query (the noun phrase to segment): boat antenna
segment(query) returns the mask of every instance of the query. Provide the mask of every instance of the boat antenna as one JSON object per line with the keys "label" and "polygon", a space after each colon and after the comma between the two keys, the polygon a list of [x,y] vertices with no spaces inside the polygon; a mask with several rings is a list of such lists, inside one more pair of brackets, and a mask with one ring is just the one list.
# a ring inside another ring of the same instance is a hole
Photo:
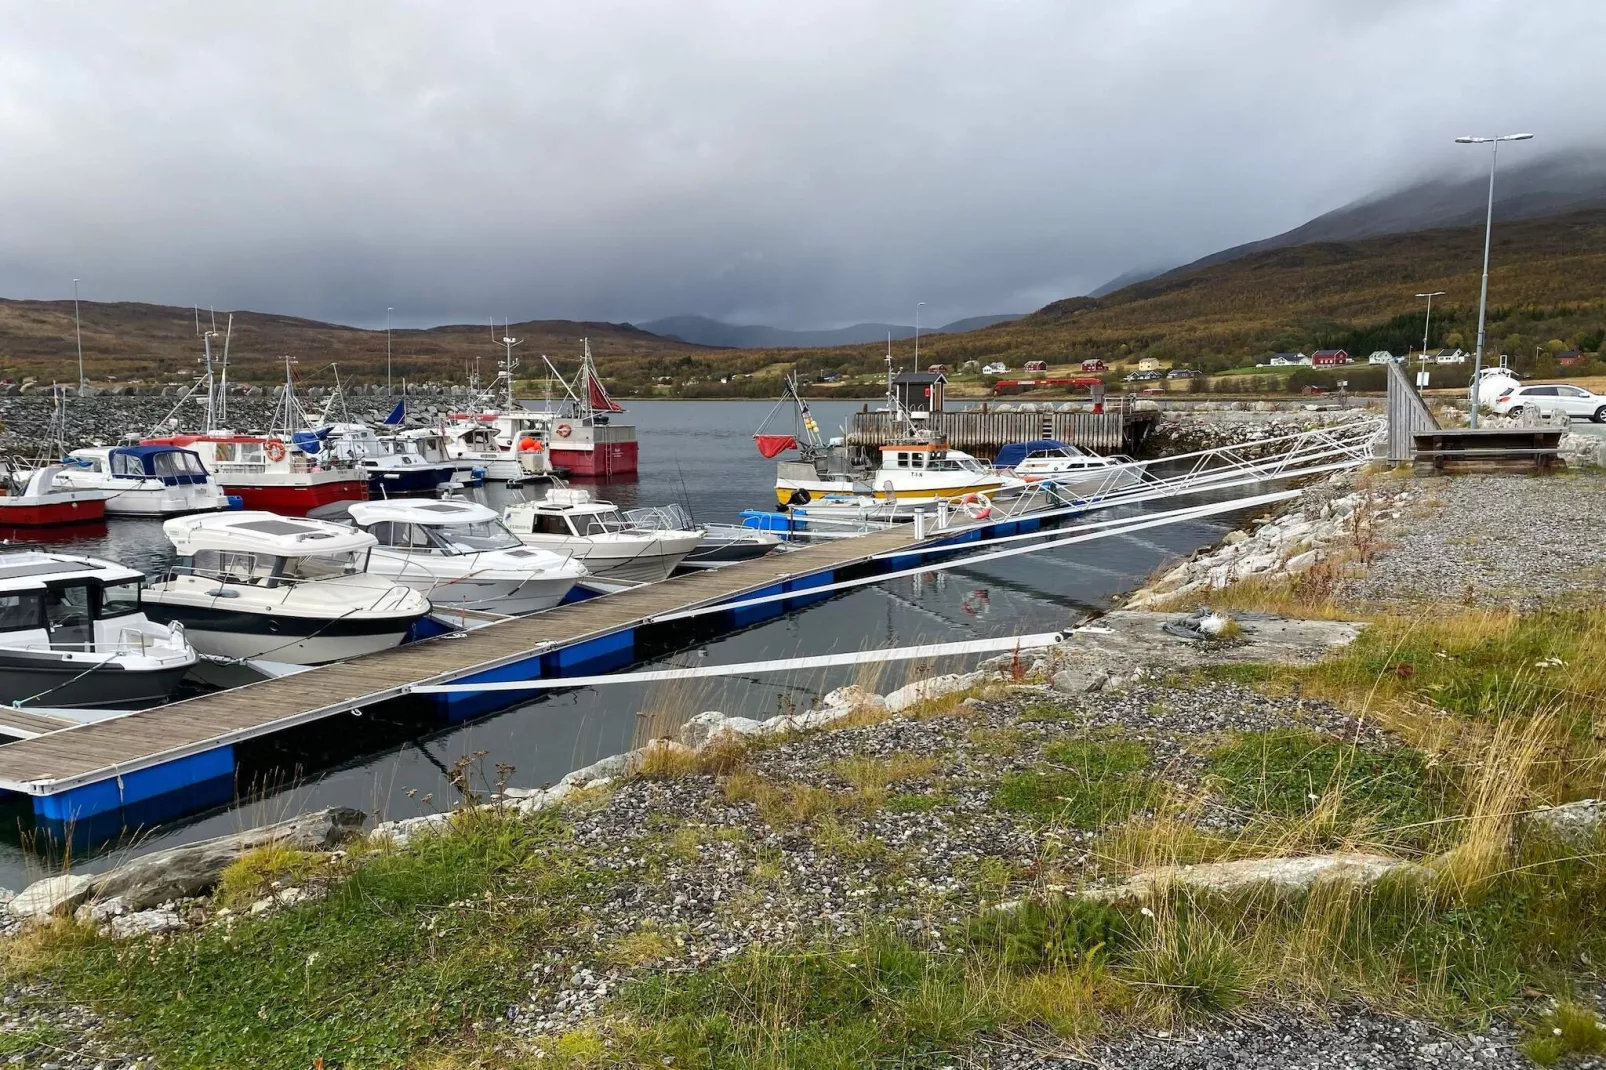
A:
{"label": "boat antenna", "polygon": [[512,352],[513,348],[522,343],[523,339],[516,339],[511,336],[509,324],[504,319],[504,334],[500,341],[505,351],[505,357],[501,364],[501,377],[505,377],[506,407],[509,412],[518,408],[514,395],[514,385],[513,372],[519,365]]}
{"label": "boat antenna", "polygon": [[228,318],[221,364],[221,372],[218,390],[217,418],[226,423],[228,419],[227,408],[227,379],[229,348],[232,335],[232,312]]}
{"label": "boat antenna", "polygon": [[205,413],[205,432],[210,433],[216,429],[215,418],[215,378],[210,347],[211,338],[216,335],[215,330],[203,333],[203,354],[202,359],[204,367],[202,379],[206,390]]}

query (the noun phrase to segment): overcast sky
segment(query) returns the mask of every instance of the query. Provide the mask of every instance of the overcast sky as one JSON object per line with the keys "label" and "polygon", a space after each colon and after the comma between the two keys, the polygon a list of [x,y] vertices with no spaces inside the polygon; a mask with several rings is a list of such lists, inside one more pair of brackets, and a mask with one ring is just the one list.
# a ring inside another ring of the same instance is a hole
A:
{"label": "overcast sky", "polygon": [[1457,133],[1535,129],[1550,149],[1602,142],[1606,5],[1599,0],[1192,0],[755,0],[387,2],[0,1],[0,296],[64,297],[79,276],[85,298],[255,309],[375,326],[394,305],[398,325],[482,321],[487,314],[642,321],[681,311],[796,328],[910,319],[919,300],[924,322],[1034,308],[1137,267],[1168,265],[1279,231],[1401,178],[1463,164],[1472,150],[1449,144]]}

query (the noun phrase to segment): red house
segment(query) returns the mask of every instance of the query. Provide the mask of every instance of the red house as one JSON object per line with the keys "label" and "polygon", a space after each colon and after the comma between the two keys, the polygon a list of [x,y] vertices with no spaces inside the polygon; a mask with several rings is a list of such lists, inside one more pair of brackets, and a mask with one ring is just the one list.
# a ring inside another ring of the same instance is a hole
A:
{"label": "red house", "polygon": [[1350,356],[1342,349],[1336,350],[1321,350],[1312,354],[1311,363],[1313,367],[1346,365],[1351,362]]}
{"label": "red house", "polygon": [[1024,363],[1024,370],[1030,372],[1047,371],[1048,365],[1046,361],[1040,360],[1031,360]]}
{"label": "red house", "polygon": [[1582,365],[1586,359],[1584,353],[1577,351],[1559,352],[1556,357],[1556,361],[1559,366],[1568,367]]}

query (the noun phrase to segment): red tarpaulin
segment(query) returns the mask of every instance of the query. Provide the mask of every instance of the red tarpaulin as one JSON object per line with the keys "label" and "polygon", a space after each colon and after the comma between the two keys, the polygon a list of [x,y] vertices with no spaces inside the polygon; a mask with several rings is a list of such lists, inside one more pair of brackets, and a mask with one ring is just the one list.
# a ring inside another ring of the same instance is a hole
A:
{"label": "red tarpaulin", "polygon": [[791,435],[773,434],[755,434],[754,437],[758,450],[765,459],[772,459],[785,450],[796,448],[797,444],[795,437]]}
{"label": "red tarpaulin", "polygon": [[595,375],[587,375],[589,402],[593,410],[611,412],[624,412],[624,408],[611,398]]}

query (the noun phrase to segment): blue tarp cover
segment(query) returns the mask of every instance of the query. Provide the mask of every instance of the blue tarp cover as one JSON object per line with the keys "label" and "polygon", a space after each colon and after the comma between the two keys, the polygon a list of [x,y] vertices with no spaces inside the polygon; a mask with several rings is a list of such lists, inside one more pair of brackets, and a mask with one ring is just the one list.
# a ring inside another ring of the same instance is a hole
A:
{"label": "blue tarp cover", "polygon": [[994,463],[995,468],[1012,468],[1021,463],[1033,452],[1048,450],[1062,450],[1066,448],[1063,442],[1050,439],[1041,439],[1020,443],[1010,443],[1002,447],[995,458]]}

